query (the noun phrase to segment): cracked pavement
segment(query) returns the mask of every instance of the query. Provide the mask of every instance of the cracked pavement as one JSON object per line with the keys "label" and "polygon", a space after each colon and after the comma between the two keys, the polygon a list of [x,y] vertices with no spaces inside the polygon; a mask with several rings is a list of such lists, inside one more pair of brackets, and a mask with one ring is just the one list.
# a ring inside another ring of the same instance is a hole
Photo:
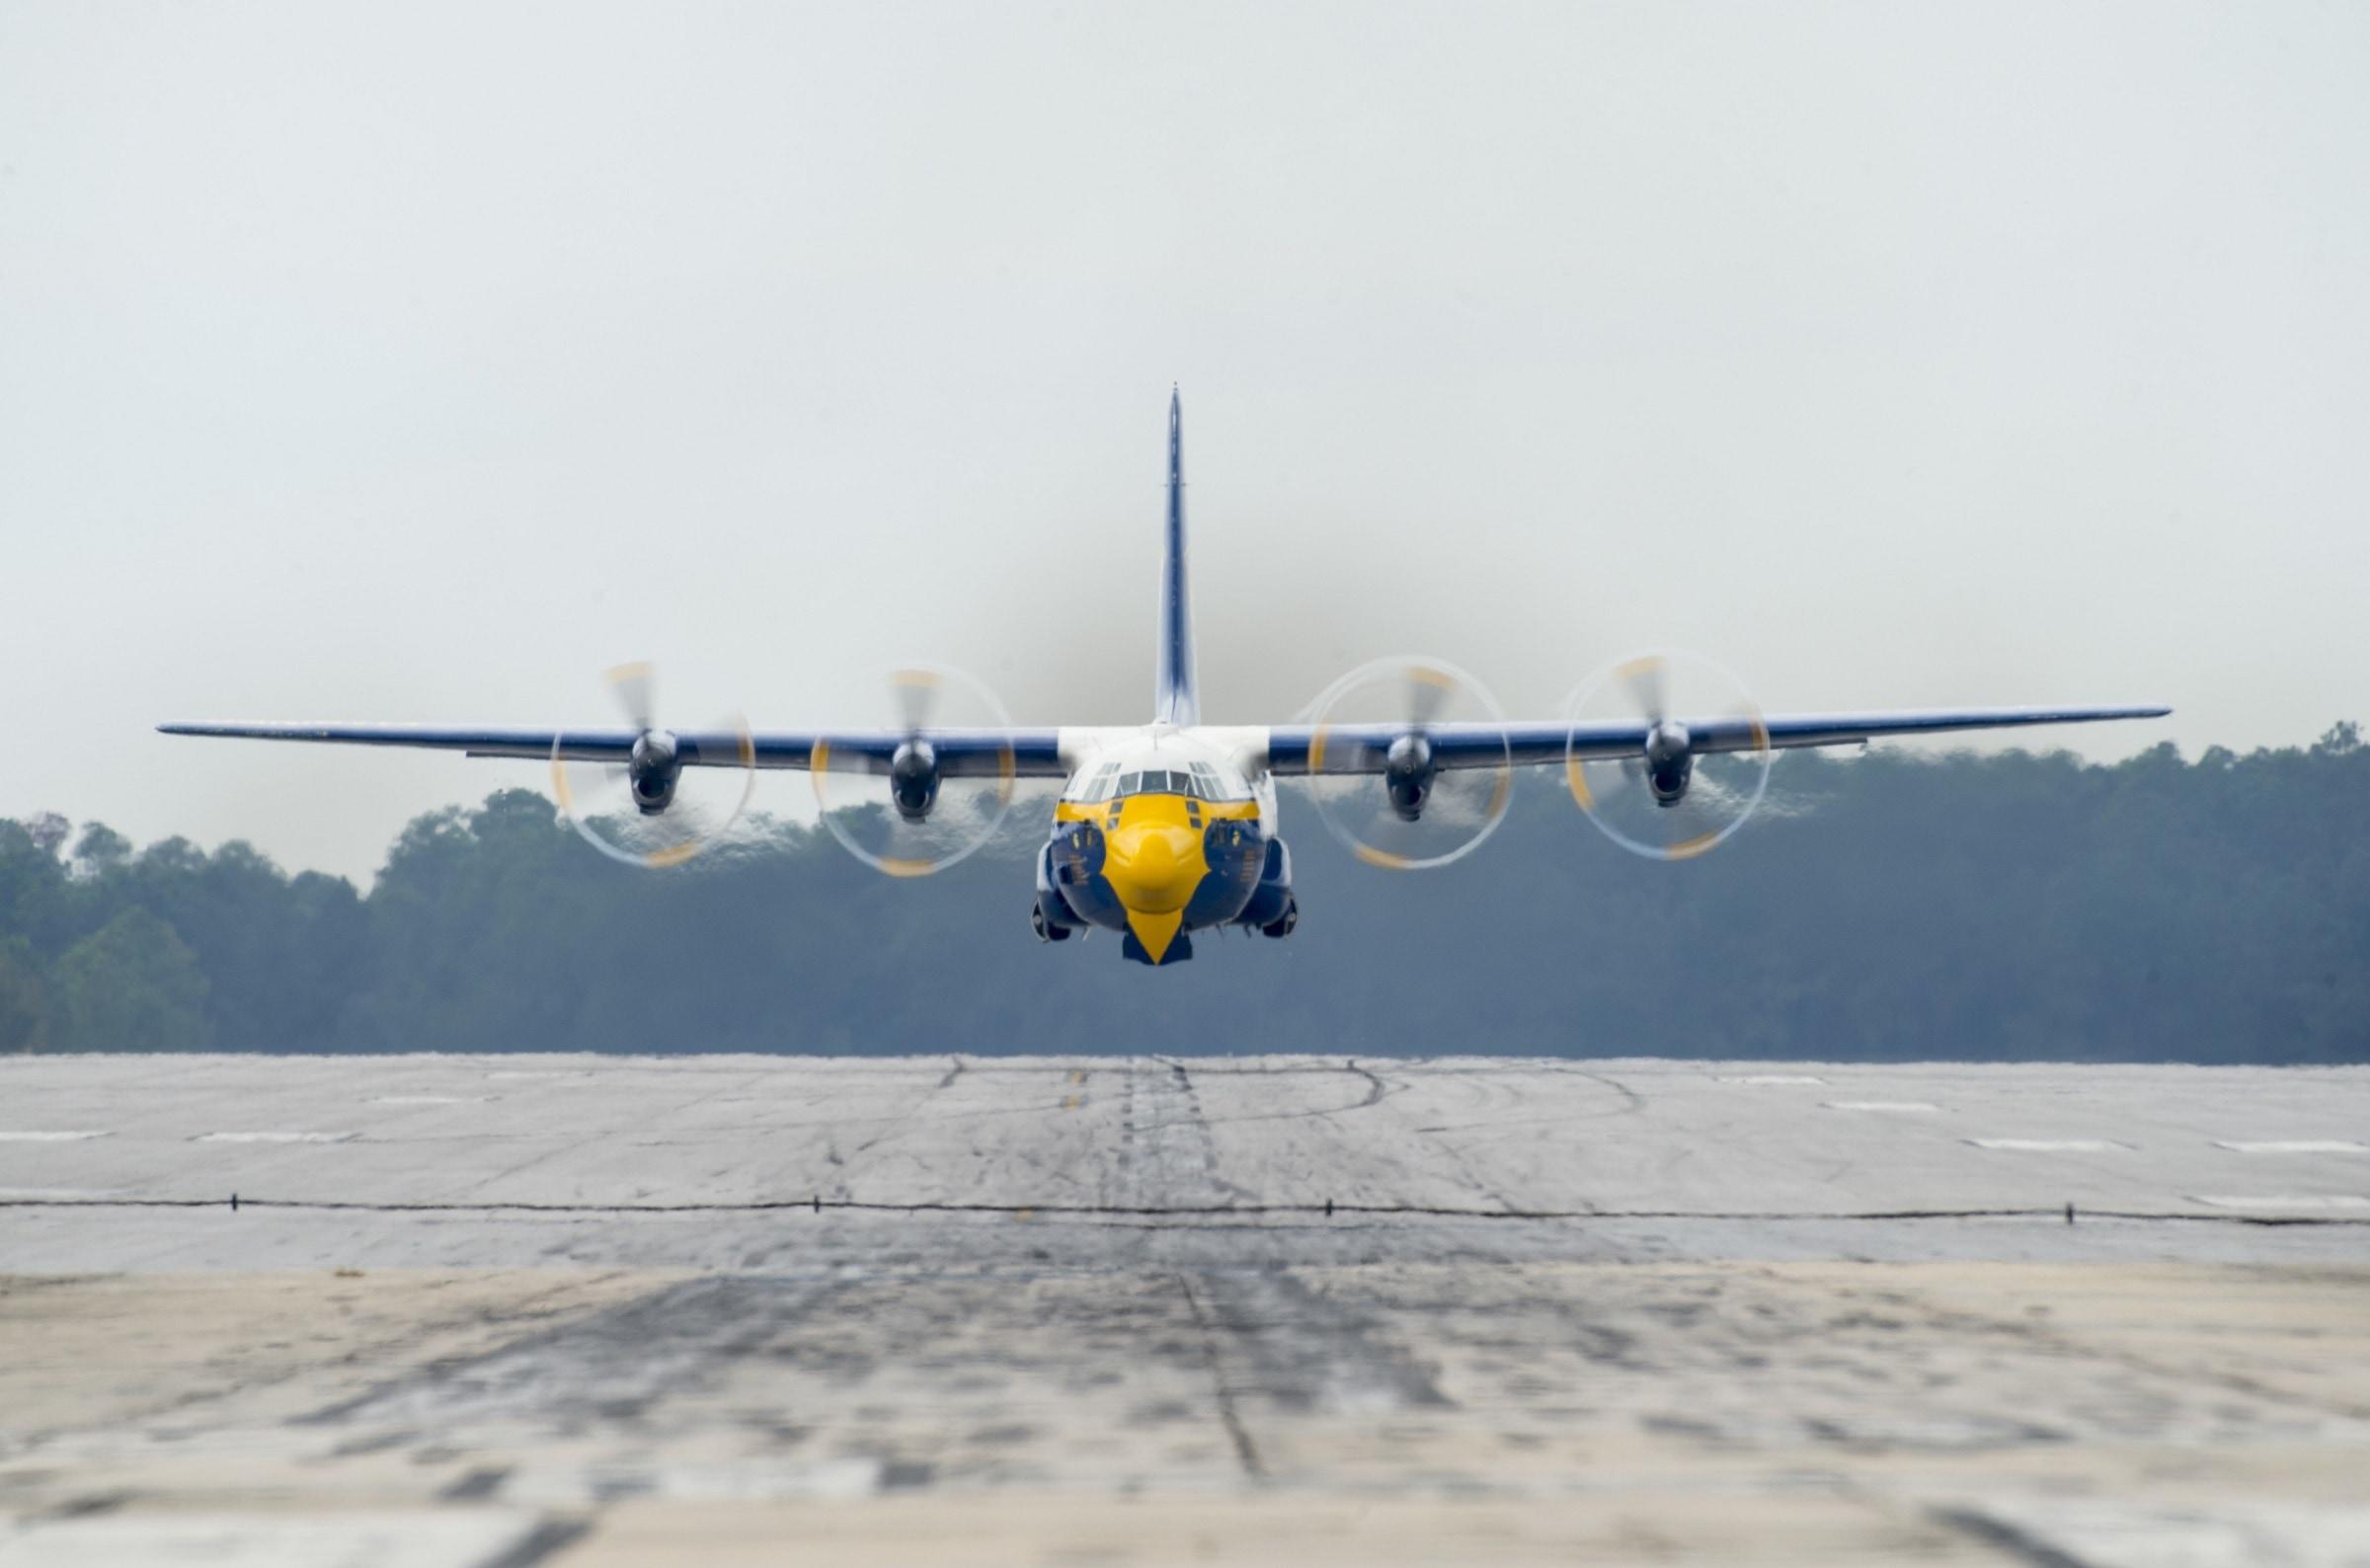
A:
{"label": "cracked pavement", "polygon": [[1735,1562],[2370,1564],[2370,1071],[2026,1065],[1865,1066],[1339,1058],[1015,1058],[938,1057],[858,1060],[695,1058],[16,1058],[0,1073],[0,1563],[251,1561],[476,1565],[877,1560],[942,1563]]}

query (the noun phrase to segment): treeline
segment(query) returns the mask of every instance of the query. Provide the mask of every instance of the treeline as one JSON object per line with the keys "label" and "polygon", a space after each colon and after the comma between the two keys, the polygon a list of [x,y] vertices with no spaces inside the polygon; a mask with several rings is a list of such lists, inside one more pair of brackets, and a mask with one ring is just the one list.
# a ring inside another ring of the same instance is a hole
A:
{"label": "treeline", "polygon": [[2343,724],[2310,747],[2182,758],[2169,745],[2109,767],[2059,754],[1781,756],[1766,817],[1702,861],[1660,867],[1620,854],[1587,826],[1547,774],[1525,781],[1499,836],[1439,873],[1397,876],[1357,865],[1328,838],[1306,801],[1284,798],[1304,919],[1289,941],[1200,935],[1192,964],[1156,972],[1124,963],[1109,937],[1041,948],[1026,920],[1041,812],[1019,812],[998,843],[938,878],[893,882],[864,869],[822,832],[771,824],[761,846],[658,875],[619,866],[586,850],[539,795],[514,789],[413,821],[366,898],[343,879],[281,870],[242,842],[207,853],[178,838],[137,849],[103,824],[0,821],[0,1051],[737,1051],[829,1053],[1264,1052],[2338,1061],[2370,1059],[2370,749]]}

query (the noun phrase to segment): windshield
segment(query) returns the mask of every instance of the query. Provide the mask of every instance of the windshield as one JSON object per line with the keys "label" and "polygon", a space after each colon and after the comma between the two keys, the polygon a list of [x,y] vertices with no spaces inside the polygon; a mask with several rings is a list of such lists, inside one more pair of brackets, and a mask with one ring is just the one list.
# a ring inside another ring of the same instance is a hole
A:
{"label": "windshield", "polygon": [[1240,786],[1230,787],[1217,766],[1205,761],[1191,761],[1178,766],[1152,767],[1130,766],[1114,759],[1097,765],[1091,772],[1080,775],[1069,798],[1087,805],[1144,794],[1166,794],[1213,802],[1249,798]]}
{"label": "windshield", "polygon": [[1140,794],[1167,794],[1214,802],[1227,799],[1228,795],[1216,768],[1209,763],[1194,762],[1182,767],[1146,768],[1129,771],[1119,778],[1116,793],[1122,797]]}

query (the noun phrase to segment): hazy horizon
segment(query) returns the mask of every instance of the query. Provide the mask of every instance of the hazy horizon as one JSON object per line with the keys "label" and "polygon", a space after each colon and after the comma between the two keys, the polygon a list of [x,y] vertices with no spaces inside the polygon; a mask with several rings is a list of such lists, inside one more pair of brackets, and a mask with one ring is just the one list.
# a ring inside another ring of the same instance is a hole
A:
{"label": "hazy horizon", "polygon": [[2370,450],[2370,13],[2341,7],[1426,7],[545,9],[425,6],[388,19],[285,4],[207,9],[0,6],[0,504],[13,523],[0,631],[17,682],[0,817],[52,809],[149,839],[250,840],[285,864],[368,877],[410,817],[545,777],[532,763],[161,738],[156,722],[218,717],[547,724],[605,720],[601,668],[653,657],[678,723],[741,707],[761,727],[875,721],[887,666],[925,658],[977,671],[1023,723],[1137,723],[1148,714],[1161,451],[1170,384],[1183,384],[1204,711],[1215,723],[1281,720],[1361,660],[1421,651],[1475,670],[1512,713],[1547,718],[1590,670],[1641,645],[1697,647],[1740,670],[1769,709],[2164,700],[2172,720],[2022,736],[2105,759],[2153,745],[2306,745],[2336,719],[2369,717]]}

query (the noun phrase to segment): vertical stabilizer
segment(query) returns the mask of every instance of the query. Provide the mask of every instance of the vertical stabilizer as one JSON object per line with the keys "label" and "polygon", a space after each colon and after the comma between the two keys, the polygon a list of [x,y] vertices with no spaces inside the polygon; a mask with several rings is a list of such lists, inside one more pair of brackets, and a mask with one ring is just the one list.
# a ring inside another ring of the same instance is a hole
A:
{"label": "vertical stabilizer", "polygon": [[1173,389],[1169,428],[1167,499],[1160,594],[1160,621],[1155,689],[1155,722],[1181,725],[1200,723],[1185,547],[1184,487],[1182,468],[1181,399]]}

